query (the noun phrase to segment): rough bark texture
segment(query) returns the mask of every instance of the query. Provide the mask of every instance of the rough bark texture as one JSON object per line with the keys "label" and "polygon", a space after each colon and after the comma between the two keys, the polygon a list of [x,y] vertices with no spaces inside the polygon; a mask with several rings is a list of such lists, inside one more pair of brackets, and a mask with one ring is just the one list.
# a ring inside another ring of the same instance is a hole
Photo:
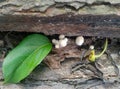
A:
{"label": "rough bark texture", "polygon": [[[93,69],[92,71],[85,69],[81,68],[72,73],[71,72],[72,69],[71,69],[73,65],[79,62],[80,62],[80,57],[82,56],[83,52],[87,50],[88,46],[93,42],[97,43],[96,46],[96,53],[100,53],[100,49],[97,49],[97,48],[101,48],[102,44],[100,46],[100,43],[104,43],[104,40],[102,39],[97,40],[96,38],[87,37],[87,39],[85,36],[85,42],[83,47],[80,47],[76,46],[75,41],[74,43],[75,37],[69,37],[68,45],[66,47],[59,49],[55,49],[53,46],[52,52],[48,55],[44,61],[48,66],[41,64],[24,80],[20,83],[19,84],[15,84],[3,85],[3,80],[1,68],[2,63],[4,59],[4,56],[5,49],[9,49],[15,45],[17,41],[18,44],[20,39],[21,40],[26,34],[24,33],[19,33],[13,32],[11,33],[0,33],[1,34],[0,37],[0,55],[4,55],[0,57],[0,88],[3,89],[69,89],[94,89],[119,89],[120,85],[119,83],[120,81],[119,76],[117,77],[115,72],[117,71],[115,69],[112,64],[111,66],[111,61],[108,59],[106,54],[105,54],[101,56],[99,61],[97,62],[102,66],[99,66],[100,69],[103,73],[104,82],[100,79],[96,70],[94,70],[94,67],[85,65]],[[109,39],[109,45],[108,50],[109,48],[110,53],[113,58],[115,62],[118,66],[120,68],[119,63],[120,65],[120,56],[119,52],[120,52],[119,42],[119,38],[117,39]],[[53,37],[55,36],[51,37],[49,38],[55,38]],[[54,37],[57,39],[57,36]],[[53,68],[57,68],[58,69],[53,69]]]}
{"label": "rough bark texture", "polygon": [[63,14],[65,15],[61,15],[50,17],[43,17],[25,16],[0,16],[0,31],[9,31],[32,32],[41,32],[47,35],[61,34],[65,34],[67,36],[76,36],[80,35],[87,36],[91,36],[114,37],[119,38],[120,36],[120,17],[116,15],[81,15],[67,14]]}
{"label": "rough bark texture", "polygon": [[65,13],[70,12],[72,12],[78,14],[115,14],[119,15],[120,13],[120,1],[118,0],[28,0],[30,1],[24,0],[1,0],[0,3],[0,13],[1,15],[10,14],[14,15],[17,14],[22,15],[20,14],[30,15],[34,15],[51,16]]}
{"label": "rough bark texture", "polygon": [[[43,33],[47,35],[52,38],[56,37],[55,33],[56,34],[64,34],[69,37],[69,42],[67,47],[60,49],[55,49],[53,48],[51,53],[44,61],[49,67],[42,65],[38,66],[28,77],[19,84],[15,84],[3,85],[3,80],[1,67],[5,54],[5,49],[8,49],[14,47],[11,43],[15,38],[14,44],[15,43],[20,40],[18,34],[14,36],[10,40],[9,33],[5,35],[2,33],[0,33],[0,88],[3,89],[120,89],[120,78],[116,77],[115,72],[115,68],[111,64],[110,59],[109,61],[105,54],[100,58],[99,63],[101,64],[100,69],[104,75],[104,82],[100,79],[95,77],[100,74],[92,67],[93,71],[88,70],[84,69],[83,70],[79,69],[73,73],[71,73],[71,68],[75,63],[80,62],[80,57],[84,49],[87,50],[83,47],[78,47],[75,45],[74,38],[79,35],[88,36],[106,37],[113,38],[119,38],[117,39],[112,39],[114,43],[120,44],[120,16],[119,18],[120,12],[120,0],[0,0],[0,31],[11,31],[22,32],[36,32]],[[111,55],[119,67],[120,61],[120,46],[112,44],[112,41],[109,41],[112,45],[109,44],[109,50],[111,51]],[[86,41],[84,45],[89,46],[92,42]],[[66,13],[71,12],[75,14],[68,14]],[[94,43],[98,42],[98,40],[95,40]],[[24,33],[21,33],[23,38]],[[5,43],[8,46],[4,46]],[[59,69],[52,69],[57,68]],[[97,43],[100,44],[102,43]]]}

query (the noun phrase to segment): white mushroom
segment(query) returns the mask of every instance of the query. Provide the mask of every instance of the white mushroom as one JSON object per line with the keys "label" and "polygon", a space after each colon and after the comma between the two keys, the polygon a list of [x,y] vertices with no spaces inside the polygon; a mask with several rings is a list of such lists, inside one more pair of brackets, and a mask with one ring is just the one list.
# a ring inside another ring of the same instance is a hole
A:
{"label": "white mushroom", "polygon": [[55,47],[56,49],[60,48],[59,44],[56,44]]}
{"label": "white mushroom", "polygon": [[84,42],[84,37],[82,36],[78,36],[80,37],[77,37],[75,41],[76,45],[81,46]]}
{"label": "white mushroom", "polygon": [[53,39],[52,42],[55,46],[55,48],[61,48],[66,46],[68,41],[67,37],[66,39],[64,35],[60,35],[59,38],[59,40]]}
{"label": "white mushroom", "polygon": [[67,41],[63,39],[64,40],[59,40],[59,46],[61,47],[65,47],[67,45]]}
{"label": "white mushroom", "polygon": [[60,40],[65,38],[65,35],[61,34],[60,36],[59,34],[59,38]]}
{"label": "white mushroom", "polygon": [[92,45],[90,45],[89,49],[93,50],[94,48],[94,46]]}
{"label": "white mushroom", "polygon": [[53,39],[52,42],[54,45],[59,44],[59,41],[55,39]]}
{"label": "white mushroom", "polygon": [[64,38],[64,41],[68,42],[68,38]]}

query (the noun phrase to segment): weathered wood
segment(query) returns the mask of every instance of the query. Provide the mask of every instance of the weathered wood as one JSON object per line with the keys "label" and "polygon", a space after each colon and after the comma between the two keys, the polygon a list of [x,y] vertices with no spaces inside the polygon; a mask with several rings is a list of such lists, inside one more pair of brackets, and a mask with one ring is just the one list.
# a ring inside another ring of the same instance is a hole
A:
{"label": "weathered wood", "polygon": [[18,15],[10,16],[0,16],[0,31],[11,31],[28,32],[40,32],[48,35],[59,34],[64,34],[68,36],[75,36],[79,35],[88,36],[95,36],[110,37],[114,37],[119,38],[120,36],[120,16],[114,15],[79,15],[67,14],[63,14],[65,15],[61,15],[50,17],[42,17],[24,16],[16,16]]}
{"label": "weathered wood", "polygon": [[[98,76],[93,73],[97,71],[95,71],[93,72],[89,70],[82,68],[79,69],[72,73],[71,74],[71,69],[73,65],[79,62],[80,62],[80,58],[85,50],[88,50],[84,48],[86,46],[79,47],[76,45],[74,41],[75,41],[74,37],[69,37],[68,45],[66,47],[58,49],[53,48],[51,52],[46,58],[43,62],[48,61],[49,67],[46,66],[42,64],[37,67],[27,78],[20,83],[18,84],[3,85],[3,79],[1,67],[5,53],[2,53],[6,51],[5,50],[0,50],[0,55],[4,55],[2,56],[0,56],[0,88],[3,89],[68,89],[96,89],[119,89],[120,84],[119,83],[120,81],[118,77],[116,77],[115,70],[113,66],[111,65],[110,61],[107,57],[106,54],[103,54],[98,62],[98,63],[102,65],[98,68],[103,72],[104,76],[104,79],[106,79],[105,83],[104,83],[98,78],[95,77]],[[4,34],[0,32],[0,35],[1,41],[5,41],[6,44],[3,44],[3,42],[1,42],[0,49],[1,49],[4,47],[7,49],[9,47],[9,43],[6,40],[14,44],[18,43],[20,43],[16,41],[20,41],[22,35],[23,37],[27,34],[25,33],[15,33],[17,32],[8,33],[5,32]],[[120,65],[120,57],[118,53],[120,48],[116,41],[114,40],[113,39],[114,45],[110,43],[110,39],[109,41],[109,51],[110,51],[113,58],[116,62],[119,68],[120,68],[119,63]],[[85,41],[83,45],[90,45],[94,41],[97,43],[102,43],[105,41],[101,42],[101,40],[99,40],[93,37],[85,37]],[[98,53],[102,50],[97,50],[98,47],[100,47],[100,44],[97,47],[97,45],[95,46],[96,52],[97,53]],[[59,67],[59,69],[49,69],[52,67]],[[7,37],[9,39],[2,39],[3,38],[6,36],[7,33]]]}
{"label": "weathered wood", "polygon": [[119,14],[120,8],[119,9],[120,5],[120,1],[118,0],[41,0],[43,1],[39,0],[29,0],[31,1],[25,0],[0,0],[0,15],[5,15],[9,14],[13,15],[17,14],[21,15],[25,14],[30,15],[40,15],[45,16],[43,15],[51,16],[65,13],[70,12],[77,14],[115,14],[119,15],[120,13]]}

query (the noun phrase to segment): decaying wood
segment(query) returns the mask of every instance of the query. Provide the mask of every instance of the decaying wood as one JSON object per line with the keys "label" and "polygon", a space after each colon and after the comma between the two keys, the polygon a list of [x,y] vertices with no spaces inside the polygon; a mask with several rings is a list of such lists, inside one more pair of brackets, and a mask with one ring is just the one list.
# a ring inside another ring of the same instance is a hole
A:
{"label": "decaying wood", "polygon": [[68,36],[78,36],[76,35],[91,36],[114,37],[119,38],[120,36],[120,16],[114,15],[79,15],[67,14],[63,14],[65,15],[61,15],[50,17],[42,17],[24,16],[15,16],[17,15],[11,16],[0,16],[0,31],[11,31],[28,32],[39,32],[43,33],[47,35],[62,34],[64,34]]}
{"label": "decaying wood", "polygon": [[[106,54],[102,55],[102,56],[99,61],[99,63],[103,66],[99,69],[103,72],[103,76],[105,80],[106,79],[105,83],[98,78],[96,78],[96,76],[94,72],[96,72],[97,71],[93,71],[93,72],[86,69],[81,68],[76,71],[73,73],[71,73],[71,67],[78,62],[80,62],[80,58],[83,51],[88,49],[90,44],[97,43],[99,44],[98,47],[96,44],[95,48],[98,53],[97,47],[101,48],[103,45],[103,44],[101,44],[102,46],[100,46],[99,42],[100,43],[104,43],[104,40],[101,38],[98,39],[97,37],[84,37],[85,39],[84,45],[80,47],[76,46],[75,41],[75,37],[68,37],[68,44],[66,47],[58,49],[55,49],[53,46],[52,52],[48,55],[44,61],[49,67],[46,66],[42,63],[24,80],[19,84],[15,85],[13,85],[15,88],[11,88],[11,86],[7,86],[2,84],[3,83],[3,79],[1,67],[3,59],[0,55],[0,88],[2,89],[6,89],[6,87],[10,88],[11,89],[15,89],[17,88],[16,87],[20,89],[28,88],[28,89],[32,88],[45,89],[68,89],[66,88],[73,89],[95,89],[93,88],[100,89],[118,89],[119,85],[120,87],[119,81],[120,81],[119,79],[114,72],[114,68],[113,67],[110,63],[106,56]],[[21,35],[22,37],[23,38],[26,33],[20,33],[12,32],[7,35],[9,39],[11,43],[15,44],[17,44],[13,42],[19,41],[21,40]],[[110,44],[112,40],[109,39],[109,47],[108,49],[112,52],[114,52],[116,49],[116,55],[118,51],[119,53],[119,45],[116,44],[119,43],[114,41],[114,45],[112,46]],[[1,46],[3,45],[5,48],[9,47],[6,45],[11,45],[5,40],[9,40],[8,39],[4,39],[6,44],[3,44],[1,41],[2,44],[0,47],[0,48],[4,48]],[[120,69],[119,63],[120,64],[120,56],[118,56],[118,58],[113,57]],[[0,32],[0,36],[4,38],[4,37],[6,34],[6,32],[1,32],[5,34],[2,35]],[[56,35],[55,37],[56,40],[58,35]],[[52,69],[53,67],[59,69]],[[51,37],[49,38],[54,38],[54,37],[55,36]],[[115,47],[113,48],[109,48],[111,47]],[[23,88],[19,88],[19,86],[21,87]],[[20,42],[16,42],[18,43]],[[3,42],[3,39],[2,40]],[[100,49],[99,50],[100,52]]]}
{"label": "decaying wood", "polygon": [[73,59],[79,59],[80,55],[80,51],[71,39],[69,42],[69,45],[65,47],[58,49],[53,48],[51,54],[47,56],[45,60],[43,61],[52,69],[56,68],[54,69],[59,68],[61,67],[61,64],[60,63],[64,61],[64,60],[68,58],[68,59],[72,58]]}

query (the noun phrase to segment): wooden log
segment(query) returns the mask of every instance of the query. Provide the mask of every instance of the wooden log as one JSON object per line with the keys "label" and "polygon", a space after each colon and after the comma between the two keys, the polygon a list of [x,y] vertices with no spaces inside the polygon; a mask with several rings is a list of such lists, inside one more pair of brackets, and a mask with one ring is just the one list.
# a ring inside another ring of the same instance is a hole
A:
{"label": "wooden log", "polygon": [[39,32],[43,33],[47,35],[60,34],[64,34],[68,36],[76,36],[80,35],[87,36],[97,36],[108,37],[112,37],[119,38],[120,36],[120,16],[114,15],[82,15],[66,14],[62,14],[64,15],[59,15],[51,17],[46,17],[28,16],[22,16],[16,15],[12,16],[6,15],[8,16],[0,16],[0,31],[11,31],[28,32]]}

